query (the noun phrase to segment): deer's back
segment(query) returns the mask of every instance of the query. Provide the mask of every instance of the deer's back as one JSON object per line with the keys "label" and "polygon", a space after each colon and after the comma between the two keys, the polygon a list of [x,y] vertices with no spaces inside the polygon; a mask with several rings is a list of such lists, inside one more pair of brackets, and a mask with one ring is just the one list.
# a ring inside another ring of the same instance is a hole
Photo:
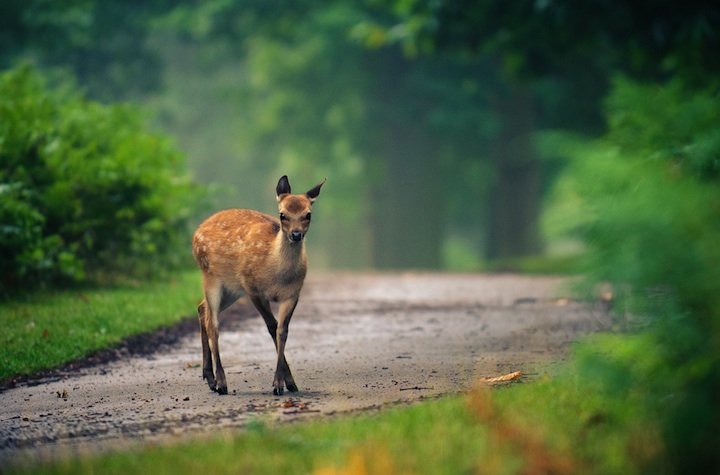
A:
{"label": "deer's back", "polygon": [[232,273],[243,273],[245,269],[249,269],[262,264],[271,255],[273,243],[280,230],[280,224],[274,217],[253,210],[243,209],[230,209],[216,213],[203,222],[196,231],[193,237],[193,254],[198,265],[203,271],[218,275],[225,274],[228,270]]}
{"label": "deer's back", "polygon": [[232,209],[219,212],[211,216],[199,226],[193,237],[193,254],[196,262],[207,278],[220,280],[227,289],[242,290],[249,294],[261,295],[272,300],[299,292],[305,275],[306,265],[304,255],[296,262],[291,262],[276,250],[280,228],[279,220],[269,215],[248,209]]}

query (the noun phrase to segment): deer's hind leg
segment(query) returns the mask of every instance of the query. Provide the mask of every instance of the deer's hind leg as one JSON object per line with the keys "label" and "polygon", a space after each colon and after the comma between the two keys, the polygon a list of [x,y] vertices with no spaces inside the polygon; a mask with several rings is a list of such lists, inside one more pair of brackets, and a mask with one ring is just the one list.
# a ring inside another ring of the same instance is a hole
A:
{"label": "deer's hind leg", "polygon": [[203,324],[206,333],[209,353],[213,359],[206,361],[206,349],[203,345],[203,358],[204,362],[203,373],[205,377],[207,369],[212,374],[212,361],[214,361],[215,366],[214,371],[214,385],[210,384],[212,379],[208,378],[208,384],[211,389],[221,394],[227,394],[227,383],[223,367],[221,362],[219,348],[219,314],[237,300],[241,292],[234,292],[227,289],[221,285],[208,285],[211,283],[205,280],[204,285],[205,295],[203,316],[201,326],[201,333]]}
{"label": "deer's hind leg", "polygon": [[216,386],[215,378],[212,366],[212,355],[210,349],[207,330],[206,327],[206,312],[207,304],[204,299],[199,305],[197,309],[199,322],[203,358],[202,371],[202,378],[207,381],[207,383],[211,390],[215,390]]}

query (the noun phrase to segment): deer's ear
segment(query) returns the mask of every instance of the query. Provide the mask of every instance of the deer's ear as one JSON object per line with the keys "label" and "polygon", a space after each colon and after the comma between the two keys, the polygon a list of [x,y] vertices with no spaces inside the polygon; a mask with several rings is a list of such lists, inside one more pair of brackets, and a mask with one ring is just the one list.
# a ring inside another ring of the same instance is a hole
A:
{"label": "deer's ear", "polygon": [[310,190],[306,192],[306,195],[310,200],[312,202],[319,196],[321,188],[324,184],[328,178],[324,178],[322,182],[317,185]]}
{"label": "deer's ear", "polygon": [[289,194],[291,193],[291,188],[287,176],[283,175],[279,180],[276,189],[276,193],[279,202],[282,195]]}

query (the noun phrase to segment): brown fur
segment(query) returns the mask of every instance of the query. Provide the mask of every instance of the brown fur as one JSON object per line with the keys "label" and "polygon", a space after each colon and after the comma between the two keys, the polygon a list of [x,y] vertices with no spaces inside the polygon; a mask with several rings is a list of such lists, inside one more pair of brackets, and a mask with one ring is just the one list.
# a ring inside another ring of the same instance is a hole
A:
{"label": "brown fur", "polygon": [[[230,209],[214,214],[200,225],[194,235],[192,245],[195,260],[202,272],[204,299],[198,307],[203,353],[203,375],[211,389],[221,394],[227,394],[227,385],[218,350],[218,314],[243,294],[247,295],[263,317],[276,346],[278,361],[272,391],[277,395],[282,394],[285,386],[291,391],[298,391],[284,356],[284,349],[290,320],[302,288],[307,269],[304,239],[310,224],[312,204],[324,182],[304,194],[292,195],[287,177],[282,177],[277,188],[280,220],[267,214],[245,209]],[[272,313],[269,302],[279,302],[278,319]]]}

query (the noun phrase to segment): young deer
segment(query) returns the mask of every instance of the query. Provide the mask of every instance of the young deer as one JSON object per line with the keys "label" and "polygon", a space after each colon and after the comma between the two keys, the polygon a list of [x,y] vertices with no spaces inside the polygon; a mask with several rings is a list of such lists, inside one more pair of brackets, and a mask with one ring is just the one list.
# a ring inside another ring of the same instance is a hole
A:
{"label": "young deer", "polygon": [[[298,390],[284,355],[289,324],[303,285],[307,267],[304,239],[310,225],[312,204],[319,194],[325,180],[304,194],[292,194],[287,176],[282,176],[276,188],[280,219],[256,211],[244,209],[230,209],[214,214],[200,225],[194,235],[192,245],[194,258],[201,270],[204,299],[198,307],[203,356],[203,376],[211,389],[221,394],[227,394],[227,384],[218,349],[218,315],[238,299],[243,293],[248,296],[263,318],[276,346],[277,354],[277,365],[273,383],[273,394],[282,395],[286,386],[291,393]],[[279,302],[278,321],[273,315],[269,302]]]}

